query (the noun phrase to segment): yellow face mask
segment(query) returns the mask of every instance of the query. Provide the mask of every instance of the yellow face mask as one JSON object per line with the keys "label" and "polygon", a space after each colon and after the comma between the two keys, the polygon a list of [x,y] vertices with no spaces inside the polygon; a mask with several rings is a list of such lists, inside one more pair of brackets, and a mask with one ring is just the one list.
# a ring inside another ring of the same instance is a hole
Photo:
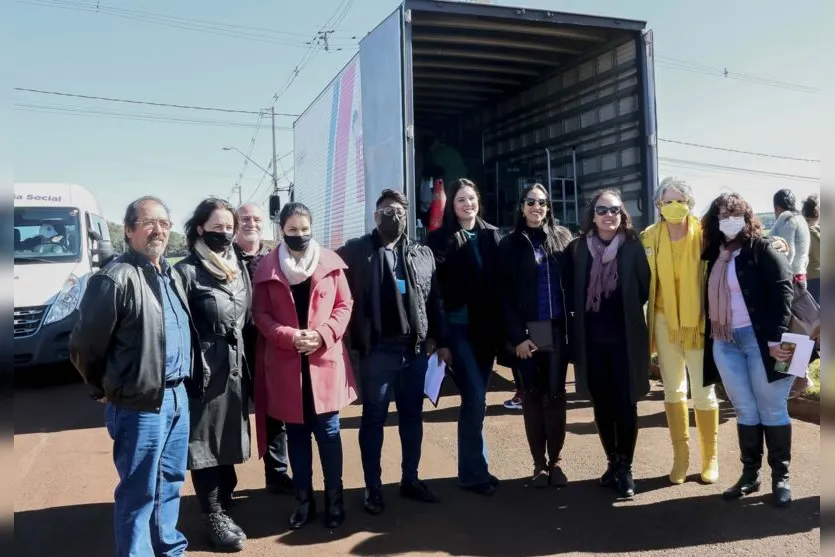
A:
{"label": "yellow face mask", "polygon": [[661,207],[660,211],[665,220],[671,224],[680,224],[686,219],[690,212],[687,203],[680,201],[673,201],[673,202],[665,204]]}

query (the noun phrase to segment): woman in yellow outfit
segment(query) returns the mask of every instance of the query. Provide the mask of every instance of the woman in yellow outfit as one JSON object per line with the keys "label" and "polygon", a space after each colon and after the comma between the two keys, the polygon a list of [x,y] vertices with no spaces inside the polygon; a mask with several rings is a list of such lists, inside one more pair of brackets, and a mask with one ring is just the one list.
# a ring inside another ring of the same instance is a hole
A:
{"label": "woman in yellow outfit", "polygon": [[669,477],[672,484],[681,484],[686,480],[689,464],[689,446],[688,377],[694,405],[696,425],[700,440],[702,461],[701,478],[704,483],[715,483],[718,478],[718,403],[713,385],[703,385],[704,318],[704,294],[703,289],[705,268],[702,259],[702,233],[699,219],[691,214],[695,201],[691,188],[681,180],[667,177],[655,192],[655,202],[662,216],[661,221],[647,228],[641,236],[652,271],[647,317],[650,336],[650,352],[657,352],[665,394],[665,409],[673,450],[674,462]]}

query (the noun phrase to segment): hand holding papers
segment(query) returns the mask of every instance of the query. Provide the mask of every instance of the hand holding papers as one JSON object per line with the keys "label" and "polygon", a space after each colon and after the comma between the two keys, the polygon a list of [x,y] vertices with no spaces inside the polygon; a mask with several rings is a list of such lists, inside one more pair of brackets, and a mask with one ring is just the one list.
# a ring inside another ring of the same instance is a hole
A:
{"label": "hand holding papers", "polygon": [[431,355],[428,361],[427,371],[425,379],[424,392],[429,399],[433,406],[437,407],[441,389],[445,375],[446,370],[446,366],[445,362],[439,359],[437,351]]}
{"label": "hand holding papers", "polygon": [[781,373],[793,375],[799,377],[805,377],[807,373],[807,369],[815,346],[815,342],[805,335],[790,333],[784,333],[781,340],[781,345],[783,349],[791,351],[793,354],[791,360],[784,362],[776,362],[775,370]]}

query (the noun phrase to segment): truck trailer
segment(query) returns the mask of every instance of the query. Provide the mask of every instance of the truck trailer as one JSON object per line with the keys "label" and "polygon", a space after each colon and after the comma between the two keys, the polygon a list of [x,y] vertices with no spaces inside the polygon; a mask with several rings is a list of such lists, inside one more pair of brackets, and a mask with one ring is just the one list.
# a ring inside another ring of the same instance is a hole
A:
{"label": "truck trailer", "polygon": [[308,204],[314,215],[314,232],[324,246],[334,248],[374,228],[373,211],[378,196],[386,187],[403,191],[410,200],[409,235],[420,240],[428,220],[429,187],[437,177],[449,182],[465,175],[480,188],[484,219],[506,230],[513,226],[522,188],[537,181],[549,188],[556,218],[563,224],[576,230],[587,198],[602,187],[619,190],[638,230],[656,221],[652,194],[657,182],[656,118],[652,32],[643,21],[504,6],[436,0],[407,0],[360,41],[358,52],[294,123],[295,200]]}

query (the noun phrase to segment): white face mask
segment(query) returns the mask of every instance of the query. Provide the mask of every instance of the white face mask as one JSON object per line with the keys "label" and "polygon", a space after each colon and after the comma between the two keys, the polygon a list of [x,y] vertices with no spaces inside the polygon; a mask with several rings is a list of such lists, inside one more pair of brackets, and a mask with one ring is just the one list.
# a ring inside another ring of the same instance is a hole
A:
{"label": "white face mask", "polygon": [[736,238],[743,229],[745,225],[745,220],[743,216],[732,216],[719,221],[719,228],[728,240],[732,240]]}

